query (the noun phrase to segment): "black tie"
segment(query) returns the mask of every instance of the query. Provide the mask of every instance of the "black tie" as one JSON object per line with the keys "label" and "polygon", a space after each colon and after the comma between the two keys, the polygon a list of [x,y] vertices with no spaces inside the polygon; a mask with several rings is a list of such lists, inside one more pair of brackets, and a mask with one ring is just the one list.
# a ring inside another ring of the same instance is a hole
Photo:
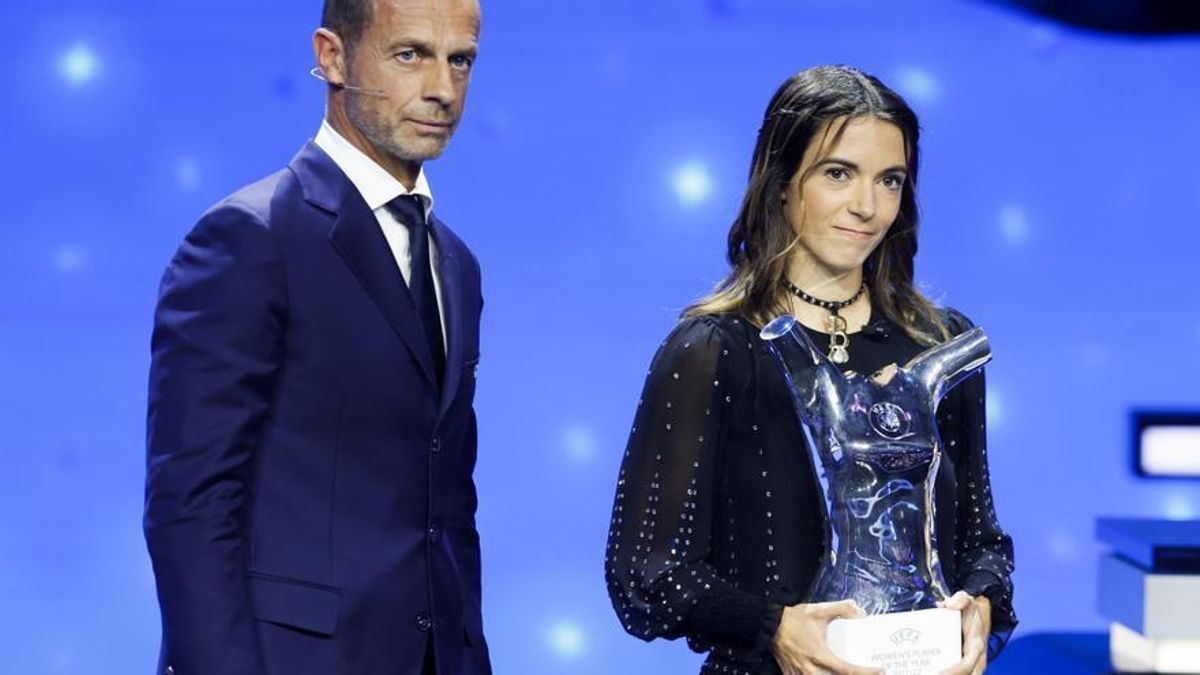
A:
{"label": "black tie", "polygon": [[388,206],[397,219],[408,228],[411,269],[409,277],[409,288],[421,320],[432,357],[439,390],[444,376],[445,357],[442,328],[433,280],[429,250],[429,231],[421,198],[414,195],[403,195],[391,201]]}

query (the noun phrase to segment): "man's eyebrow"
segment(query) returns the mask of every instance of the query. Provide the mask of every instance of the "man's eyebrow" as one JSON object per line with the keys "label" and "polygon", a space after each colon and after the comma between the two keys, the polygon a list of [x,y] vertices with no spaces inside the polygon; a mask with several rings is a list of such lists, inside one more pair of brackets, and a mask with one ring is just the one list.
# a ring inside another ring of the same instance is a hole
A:
{"label": "man's eyebrow", "polygon": [[[412,49],[423,54],[431,54],[435,53],[434,47],[429,43],[421,39],[400,37],[387,44],[384,51],[391,52],[403,48]],[[468,46],[452,50],[451,54],[458,56],[468,56],[475,57],[478,53],[478,47],[475,43]]]}
{"label": "man's eyebrow", "polygon": [[409,37],[399,37],[390,41],[385,47],[385,51],[394,51],[401,48],[413,49],[421,52],[428,53],[432,51],[431,45],[422,39]]}

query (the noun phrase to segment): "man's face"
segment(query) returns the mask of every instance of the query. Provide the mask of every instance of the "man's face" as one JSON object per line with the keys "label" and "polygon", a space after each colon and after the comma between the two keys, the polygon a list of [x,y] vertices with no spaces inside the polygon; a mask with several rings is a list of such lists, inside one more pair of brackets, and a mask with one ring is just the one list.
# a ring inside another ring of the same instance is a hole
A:
{"label": "man's face", "polygon": [[379,90],[382,94],[346,90],[346,110],[349,120],[378,151],[402,162],[417,163],[439,156],[446,146],[461,117],[476,51],[480,25],[480,11],[477,0],[375,0],[372,21],[347,55],[347,84],[369,90]]}

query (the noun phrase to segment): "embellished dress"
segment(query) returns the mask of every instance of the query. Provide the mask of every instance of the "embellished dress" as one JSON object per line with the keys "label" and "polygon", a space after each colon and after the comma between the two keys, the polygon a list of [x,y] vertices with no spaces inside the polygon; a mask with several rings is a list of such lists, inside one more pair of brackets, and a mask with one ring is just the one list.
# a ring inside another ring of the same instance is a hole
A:
{"label": "embellished dress", "polygon": [[[805,602],[823,553],[824,516],[809,452],[783,374],[752,322],[731,313],[685,319],[676,326],[654,357],[620,469],[606,553],[606,578],[613,607],[626,631],[643,639],[685,637],[692,650],[709,653],[701,673],[775,674],[781,672],[768,648],[785,606]],[[984,376],[982,371],[953,388],[938,408],[937,421],[943,452],[934,484],[935,528],[939,558],[949,590],[988,596],[992,605],[992,631],[988,641],[989,661],[999,653],[1017,623],[1012,602],[1012,540],[999,526],[993,506],[987,462]],[[891,364],[903,364],[925,348],[877,311],[861,332],[851,335],[850,360],[841,368],[869,375]],[[945,321],[956,335],[972,326],[963,315],[946,309]],[[816,345],[827,345],[830,336],[805,328]]]}

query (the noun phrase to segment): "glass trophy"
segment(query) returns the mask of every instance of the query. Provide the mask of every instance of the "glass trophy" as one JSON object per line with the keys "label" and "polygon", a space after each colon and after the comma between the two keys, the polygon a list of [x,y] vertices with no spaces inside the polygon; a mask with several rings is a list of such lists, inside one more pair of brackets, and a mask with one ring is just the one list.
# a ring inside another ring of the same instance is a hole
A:
{"label": "glass trophy", "polygon": [[939,672],[962,659],[960,611],[936,607],[950,596],[936,549],[933,488],[941,453],[935,417],[937,406],[947,392],[991,360],[988,338],[980,328],[973,328],[916,356],[886,379],[880,373],[870,376],[843,371],[814,345],[801,325],[791,316],[779,317],[760,331],[782,369],[806,436],[825,511],[825,553],[806,600],[812,603],[853,599],[867,616],[831,621],[826,639],[834,653],[852,663],[913,675]]}

